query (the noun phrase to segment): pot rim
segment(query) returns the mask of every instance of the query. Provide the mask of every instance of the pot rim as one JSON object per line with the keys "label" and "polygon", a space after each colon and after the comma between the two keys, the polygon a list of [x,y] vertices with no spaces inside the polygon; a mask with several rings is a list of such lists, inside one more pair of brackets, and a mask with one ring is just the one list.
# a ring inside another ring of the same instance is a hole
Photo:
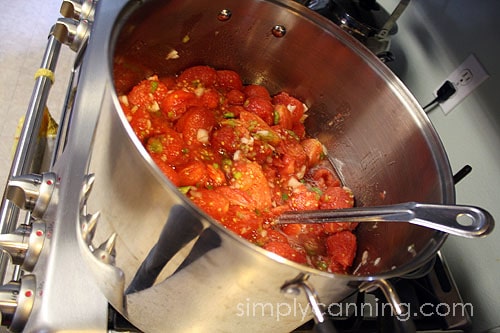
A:
{"label": "pot rim", "polygon": [[[362,282],[388,279],[395,277],[400,277],[417,270],[434,258],[447,237],[446,233],[437,231],[425,246],[414,259],[392,270],[378,274],[368,275],[339,274],[326,272],[291,261],[258,246],[232,232],[200,209],[184,195],[177,188],[162,172],[153,160],[132,129],[123,112],[118,112],[121,121],[129,138],[147,163],[150,170],[163,186],[176,193],[178,198],[195,213],[197,217],[209,222],[211,226],[237,242],[240,246],[244,246],[279,264],[294,268],[299,272],[305,273],[311,276],[319,276],[338,280]],[[275,0],[264,0],[301,15],[310,22],[317,25],[340,42],[350,48],[372,68],[377,74],[386,79],[391,89],[399,94],[406,104],[416,112],[412,113],[420,122],[425,124],[426,137],[431,137],[426,141],[434,141],[432,147],[435,155],[441,157],[437,169],[442,180],[443,194],[443,204],[455,204],[455,191],[449,162],[442,143],[432,124],[412,94],[397,76],[375,55],[363,44],[357,39],[321,15],[293,1]],[[115,22],[111,36],[110,53],[114,57],[116,46],[113,40],[122,29],[127,20],[126,19]],[[109,67],[112,71],[107,73],[108,79],[112,86],[112,100],[116,110],[122,110],[114,84],[111,62]],[[119,16],[126,17],[141,6],[137,6],[125,6]]]}

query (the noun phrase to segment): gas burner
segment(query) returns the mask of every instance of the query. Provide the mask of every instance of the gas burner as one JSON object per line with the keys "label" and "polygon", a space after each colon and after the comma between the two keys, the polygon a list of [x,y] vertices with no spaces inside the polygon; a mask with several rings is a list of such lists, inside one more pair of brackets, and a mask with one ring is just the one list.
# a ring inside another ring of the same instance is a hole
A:
{"label": "gas burner", "polygon": [[339,26],[364,44],[383,61],[386,62],[394,60],[394,56],[390,51],[390,38],[398,32],[396,21],[405,9],[410,0],[401,0],[394,10],[390,15],[376,0],[310,0],[305,3],[305,6],[327,18]]}
{"label": "gas burner", "polygon": [[[400,278],[391,279],[391,282],[401,299],[402,303],[410,309],[411,315],[406,319],[412,322],[418,332],[466,332],[472,323],[469,314],[470,304],[464,303],[462,299],[443,255],[440,251],[434,260],[429,265],[411,275]],[[392,332],[401,331],[394,326],[396,321],[391,314],[385,296],[379,291],[363,293],[356,293],[341,301],[330,306],[328,319],[332,321],[337,331],[345,333],[382,332]],[[314,322],[310,321],[298,328],[292,333],[305,333],[312,332],[314,328]]]}

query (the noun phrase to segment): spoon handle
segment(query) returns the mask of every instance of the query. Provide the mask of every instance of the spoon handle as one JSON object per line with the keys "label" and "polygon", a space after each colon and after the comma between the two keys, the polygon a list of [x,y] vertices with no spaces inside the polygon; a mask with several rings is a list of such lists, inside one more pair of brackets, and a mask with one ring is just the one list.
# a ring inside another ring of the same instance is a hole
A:
{"label": "spoon handle", "polygon": [[343,222],[347,221],[354,222],[406,222],[430,228],[451,234],[468,238],[481,237],[492,232],[494,225],[494,220],[490,213],[483,209],[473,206],[451,205],[427,204],[412,202],[391,205],[370,207],[359,207],[347,209],[299,211],[286,212],[279,217],[278,224],[303,223],[320,223]]}

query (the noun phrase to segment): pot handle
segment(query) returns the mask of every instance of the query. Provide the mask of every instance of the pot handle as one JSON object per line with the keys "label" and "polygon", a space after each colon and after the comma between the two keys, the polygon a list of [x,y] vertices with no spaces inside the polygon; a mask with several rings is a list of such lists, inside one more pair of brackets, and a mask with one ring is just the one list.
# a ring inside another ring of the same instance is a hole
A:
{"label": "pot handle", "polygon": [[390,30],[391,30],[396,23],[396,22],[399,18],[408,5],[410,1],[411,0],[401,0],[391,14],[389,18],[385,23],[377,35],[377,38],[384,40],[388,38]]}
{"label": "pot handle", "polygon": [[416,329],[415,325],[411,317],[410,309],[406,309],[403,305],[400,299],[391,283],[384,279],[379,279],[381,280],[377,280],[366,282],[361,283],[358,288],[360,292],[367,292],[372,291],[376,289],[380,289],[391,306],[394,316],[394,332],[405,333],[415,333]]}
{"label": "pot handle", "polygon": [[313,315],[315,324],[314,331],[320,333],[336,333],[337,331],[332,323],[329,319],[325,317],[322,303],[320,303],[319,298],[313,287],[307,282],[307,276],[303,274],[299,274],[299,276],[292,280],[287,282],[281,287],[281,291],[286,294],[296,295],[300,294],[301,289],[306,296],[311,308]]}

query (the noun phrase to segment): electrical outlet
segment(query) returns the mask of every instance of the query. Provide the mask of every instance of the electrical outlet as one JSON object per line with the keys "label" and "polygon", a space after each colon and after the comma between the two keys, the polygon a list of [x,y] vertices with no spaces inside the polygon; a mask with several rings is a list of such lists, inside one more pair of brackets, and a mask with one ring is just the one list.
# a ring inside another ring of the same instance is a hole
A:
{"label": "electrical outlet", "polygon": [[451,73],[443,83],[448,80],[454,85],[456,92],[446,101],[439,104],[445,114],[449,113],[452,110],[466,97],[483,82],[489,77],[489,75],[479,62],[477,58],[472,54],[452,73]]}

